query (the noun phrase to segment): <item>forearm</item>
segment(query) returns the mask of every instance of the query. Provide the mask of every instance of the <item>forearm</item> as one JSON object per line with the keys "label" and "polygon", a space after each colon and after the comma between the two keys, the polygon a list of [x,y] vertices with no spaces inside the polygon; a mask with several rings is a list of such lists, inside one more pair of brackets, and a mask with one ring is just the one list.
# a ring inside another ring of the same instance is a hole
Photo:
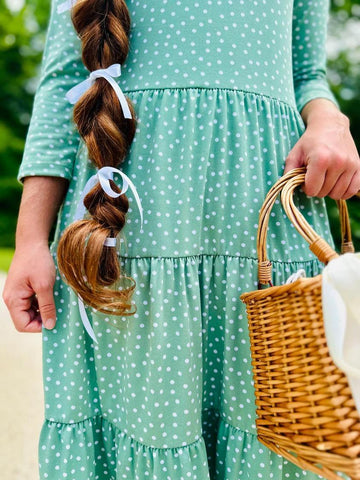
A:
{"label": "forearm", "polygon": [[301,116],[306,126],[316,123],[322,123],[323,125],[331,122],[333,126],[336,125],[347,128],[349,127],[349,121],[348,117],[341,112],[333,102],[327,99],[323,98],[317,98],[308,102],[301,111]]}
{"label": "forearm", "polygon": [[62,178],[56,177],[34,176],[36,177],[26,177],[24,181],[24,186],[19,213],[16,234],[16,247],[18,248],[24,245],[34,244],[41,245],[47,245],[51,228],[55,220],[58,211],[66,193],[68,186],[68,181]]}

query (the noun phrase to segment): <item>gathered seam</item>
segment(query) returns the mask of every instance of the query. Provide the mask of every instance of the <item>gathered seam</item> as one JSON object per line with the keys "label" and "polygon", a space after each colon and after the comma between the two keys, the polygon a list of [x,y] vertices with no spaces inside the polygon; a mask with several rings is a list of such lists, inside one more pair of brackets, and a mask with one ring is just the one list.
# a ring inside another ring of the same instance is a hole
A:
{"label": "gathered seam", "polygon": [[151,88],[127,89],[129,90],[122,89],[123,93],[126,94],[149,92],[159,93],[166,91],[184,91],[191,90],[198,91],[202,90],[207,91],[220,91],[236,93],[240,93],[246,95],[251,95],[259,98],[263,98],[283,105],[294,111],[295,114],[300,115],[295,104],[293,105],[286,101],[266,94],[244,89],[227,87],[221,87],[191,86],[187,86],[185,87],[165,87]]}
{"label": "gathered seam", "polygon": [[[90,421],[96,422],[98,421],[105,422],[111,426],[114,430],[118,432],[124,437],[146,449],[160,451],[168,451],[179,450],[192,447],[194,445],[204,440],[202,435],[199,436],[199,438],[188,444],[175,447],[155,447],[147,445],[132,437],[123,431],[102,415],[98,414],[76,422],[66,423],[65,422],[47,419],[45,417],[45,423],[49,425],[53,424],[57,427],[67,428],[68,427],[75,427]],[[219,420],[226,425],[235,430],[251,436],[256,438],[256,434],[240,428],[233,425],[227,421],[221,413],[217,410],[213,408],[204,408],[201,412],[212,411],[219,415]]]}
{"label": "gathered seam", "polygon": [[180,450],[182,449],[189,448],[203,440],[203,438],[200,434],[199,438],[188,444],[182,445],[175,447],[155,447],[147,445],[132,437],[123,431],[102,415],[98,414],[79,421],[78,422],[66,423],[61,421],[51,420],[45,418],[45,423],[49,425],[53,424],[57,427],[67,428],[70,427],[75,427],[90,421],[96,422],[100,420],[101,422],[105,422],[110,425],[113,429],[131,441],[149,450],[164,451]]}
{"label": "gathered seam", "polygon": [[[202,259],[203,257],[220,258],[228,258],[242,260],[250,260],[258,263],[258,258],[249,256],[241,255],[220,254],[202,253],[197,254],[178,256],[158,256],[154,255],[144,256],[126,256],[128,255],[119,256],[120,261],[149,259],[154,260],[181,260]],[[285,264],[317,264],[322,263],[316,258],[312,259],[296,260],[278,260],[268,259],[272,264],[276,264],[280,265]]]}

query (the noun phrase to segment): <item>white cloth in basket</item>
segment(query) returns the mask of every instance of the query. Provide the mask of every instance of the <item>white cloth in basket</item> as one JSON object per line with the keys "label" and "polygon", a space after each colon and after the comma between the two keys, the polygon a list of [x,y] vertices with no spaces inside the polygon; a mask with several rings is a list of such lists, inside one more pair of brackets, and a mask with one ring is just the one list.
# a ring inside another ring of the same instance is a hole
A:
{"label": "white cloth in basket", "polygon": [[360,413],[360,253],[346,253],[331,261],[324,269],[322,277],[322,302],[325,331],[329,350],[335,364],[346,374],[357,409]]}

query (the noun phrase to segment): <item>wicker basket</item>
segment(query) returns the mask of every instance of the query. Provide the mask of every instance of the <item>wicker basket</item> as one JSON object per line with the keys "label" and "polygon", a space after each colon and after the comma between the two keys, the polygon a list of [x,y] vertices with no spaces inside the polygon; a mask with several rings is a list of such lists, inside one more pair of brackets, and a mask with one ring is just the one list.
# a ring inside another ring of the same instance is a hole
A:
{"label": "wicker basket", "polygon": [[[276,286],[243,294],[240,298],[246,304],[248,317],[254,378],[256,394],[258,439],[269,448],[304,469],[312,471],[330,480],[342,480],[336,472],[342,472],[354,479],[360,479],[360,420],[345,376],[334,364],[328,350],[324,331],[321,300],[321,274],[313,278],[301,278],[288,285]],[[270,212],[277,196],[281,191],[281,201],[288,216],[296,228],[309,243],[312,251],[325,264],[338,255],[308,224],[295,206],[292,197],[295,188],[304,182],[304,169],[296,169],[281,178],[268,193],[260,213],[257,245],[259,266],[259,286],[271,283],[271,264],[266,257],[266,238]],[[347,208],[345,201],[339,201],[343,240],[342,252],[353,251]]]}

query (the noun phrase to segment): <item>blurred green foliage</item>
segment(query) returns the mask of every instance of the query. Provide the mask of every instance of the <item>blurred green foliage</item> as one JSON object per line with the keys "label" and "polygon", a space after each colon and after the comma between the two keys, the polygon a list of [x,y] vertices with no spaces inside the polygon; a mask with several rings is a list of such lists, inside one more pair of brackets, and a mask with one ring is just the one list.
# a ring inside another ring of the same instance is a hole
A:
{"label": "blurred green foliage", "polygon": [[[0,80],[2,88],[0,90],[0,235],[0,247],[14,247],[14,235],[21,190],[21,185],[16,181],[16,176],[21,159],[26,135],[31,113],[34,92],[35,92],[45,38],[45,32],[49,14],[50,0],[28,0],[22,5],[21,0],[0,0]],[[18,7],[12,10],[8,7]]]}
{"label": "blurred green foliage", "polygon": [[33,98],[44,42],[49,6],[49,0],[27,0],[26,5],[17,12],[10,11],[4,0],[0,0],[0,74],[3,78],[1,83],[0,98],[1,109],[0,116],[0,178],[16,175],[21,157],[31,112]]}
{"label": "blurred green foliage", "polygon": [[[21,186],[15,179],[21,159],[27,130],[30,119],[33,97],[36,88],[51,0],[0,0],[0,77],[2,77],[0,98],[0,247],[12,247],[14,243],[14,233],[21,190]],[[343,112],[350,117],[352,132],[356,143],[360,148],[360,0],[332,0],[332,12],[329,30],[328,74],[331,85],[337,97]],[[360,199],[353,199],[349,204],[357,250],[360,251]],[[329,213],[332,223],[334,236],[338,238],[337,215],[333,202],[329,202]]]}
{"label": "blurred green foliage", "polygon": [[[360,151],[360,0],[332,0],[332,13],[329,25],[328,60],[328,75],[331,86],[339,102],[341,109],[350,119],[352,135]],[[348,203],[356,252],[360,250],[360,200],[357,196],[347,202]],[[338,214],[335,202],[327,198],[327,205],[333,233],[336,243],[340,245]]]}
{"label": "blurred green foliage", "polygon": [[0,272],[7,272],[10,266],[13,257],[14,251],[14,249],[10,248],[0,248]]}

